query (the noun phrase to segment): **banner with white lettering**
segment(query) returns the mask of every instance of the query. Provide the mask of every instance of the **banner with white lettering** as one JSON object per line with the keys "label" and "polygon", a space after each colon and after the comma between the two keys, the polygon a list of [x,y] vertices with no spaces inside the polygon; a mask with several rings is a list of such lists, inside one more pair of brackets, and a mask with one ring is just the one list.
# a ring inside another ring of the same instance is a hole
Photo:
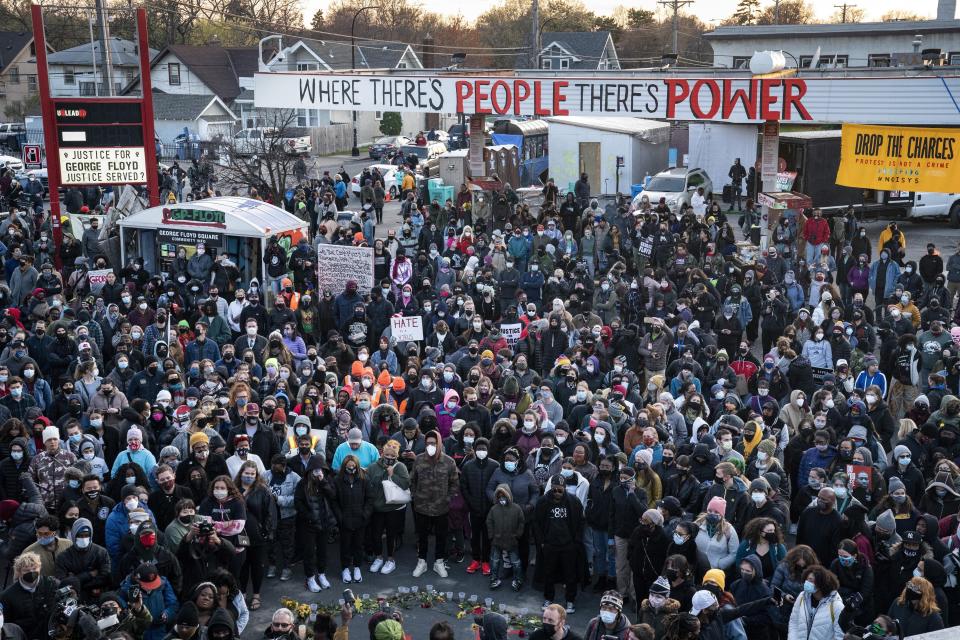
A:
{"label": "banner with white lettering", "polygon": [[424,339],[422,320],[421,316],[395,316],[391,318],[391,336],[397,342],[419,341]]}
{"label": "banner with white lettering", "polygon": [[111,269],[101,269],[99,270],[92,270],[88,271],[88,280],[92,294],[99,294],[106,282],[106,276],[114,271]]}
{"label": "banner with white lettering", "polygon": [[[809,77],[762,78],[745,76],[723,77],[706,72],[701,76],[638,75],[548,78],[535,74],[517,73],[511,76],[419,75],[384,73],[366,75],[336,74],[316,72],[255,73],[255,108],[356,110],[546,117],[568,115],[591,116],[627,116],[660,119],[745,123],[769,121],[816,123],[914,124],[935,122],[939,125],[960,125],[960,113],[952,96],[960,95],[960,77],[941,75],[910,77]],[[910,96],[909,100],[889,100],[891,95]]]}
{"label": "banner with white lettering", "polygon": [[320,244],[318,248],[318,281],[320,291],[331,290],[335,296],[343,292],[348,281],[353,280],[357,282],[359,292],[363,295],[369,292],[374,285],[373,247],[358,247],[328,244]]}

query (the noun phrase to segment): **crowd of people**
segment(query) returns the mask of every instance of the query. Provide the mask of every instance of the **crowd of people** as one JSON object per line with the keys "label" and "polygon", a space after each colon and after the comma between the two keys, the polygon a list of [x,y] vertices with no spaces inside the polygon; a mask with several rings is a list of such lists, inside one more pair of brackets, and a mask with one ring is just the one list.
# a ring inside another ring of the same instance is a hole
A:
{"label": "crowd of people", "polygon": [[[265,282],[240,282],[223,256],[181,255],[172,274],[147,274],[139,261],[115,271],[96,295],[70,262],[62,273],[46,260],[35,270],[32,217],[12,215],[0,226],[7,252],[0,329],[0,523],[10,582],[0,596],[5,634],[34,639],[96,636],[88,618],[113,616],[109,637],[228,640],[243,634],[266,580],[303,581],[305,596],[393,572],[486,581],[491,590],[542,590],[545,609],[535,639],[808,640],[909,635],[945,627],[957,618],[960,484],[960,336],[954,296],[960,285],[960,250],[945,263],[932,244],[918,263],[906,259],[906,234],[891,222],[873,244],[850,211],[828,220],[820,211],[788,212],[769,231],[766,251],[744,252],[720,204],[702,200],[674,212],[663,202],[584,202],[584,185],[562,198],[551,180],[540,208],[508,200],[493,218],[473,219],[468,201],[424,202],[415,188],[405,194],[399,227],[378,238],[370,212],[338,225],[335,180],[321,181],[312,242],[372,245],[376,286],[364,292],[351,280],[342,291],[320,290],[308,240],[287,253],[276,242],[267,249]],[[581,634],[565,624],[584,588],[601,594],[600,610]],[[79,263],[111,264],[95,227],[92,236],[68,241]],[[425,340],[402,342],[392,336],[390,317],[420,316]],[[402,615],[384,611],[369,632],[374,640],[401,640]],[[295,615],[281,608],[268,629],[245,634],[295,638]],[[479,621],[486,640],[505,638],[506,620],[493,613]],[[320,616],[313,636],[346,639],[347,626]],[[748,198],[742,225],[747,238],[759,218]],[[396,553],[404,543],[416,546],[416,562],[405,563]],[[453,640],[449,626],[436,626],[431,640]]]}

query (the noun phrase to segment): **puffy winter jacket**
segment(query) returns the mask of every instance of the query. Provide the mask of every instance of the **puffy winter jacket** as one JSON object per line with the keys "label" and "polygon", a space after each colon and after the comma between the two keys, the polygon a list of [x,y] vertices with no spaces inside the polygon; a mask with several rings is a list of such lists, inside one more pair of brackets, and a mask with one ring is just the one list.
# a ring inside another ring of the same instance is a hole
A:
{"label": "puffy winter jacket", "polygon": [[[371,502],[368,494],[366,482],[357,477],[351,482],[346,473],[339,473],[333,482],[336,496],[334,507],[340,527],[348,531],[358,531],[369,521],[372,510],[370,506]],[[340,535],[350,535],[345,532]]]}
{"label": "puffy winter jacket", "polygon": [[500,468],[500,464],[495,460],[488,458],[482,461],[474,457],[465,462],[461,467],[459,481],[461,494],[472,513],[484,514],[491,508],[492,502],[488,499],[486,491],[488,484],[496,471]]}
{"label": "puffy winter jacket", "polygon": [[[92,524],[87,518],[78,518],[72,526],[70,538],[75,543],[57,555],[55,562],[56,566],[56,578],[63,579],[72,576],[78,579],[85,596],[89,596],[89,590],[95,588],[107,588],[110,583],[111,566],[109,556],[105,548],[92,542],[87,548],[81,549],[75,544],[77,532],[83,527],[92,528]],[[92,570],[97,570],[97,575],[90,574]]]}
{"label": "puffy winter jacket", "polygon": [[[380,458],[377,462],[370,464],[366,469],[366,478],[368,485],[368,493],[371,499],[371,509],[376,512],[387,512],[402,509],[407,505],[387,504],[382,485],[383,480],[388,478],[384,459]],[[392,480],[400,489],[410,489],[410,476],[406,465],[398,462],[394,466]]]}
{"label": "puffy winter jacket", "polygon": [[826,597],[822,598],[818,604],[814,607],[810,594],[802,593],[796,598],[790,618],[788,628],[788,637],[792,640],[842,640],[845,632],[839,627],[840,616],[844,608],[844,603],[836,591]]}
{"label": "puffy winter jacket", "polygon": [[507,499],[507,505],[501,505],[497,502],[488,512],[485,523],[493,547],[508,550],[512,550],[517,548],[519,538],[523,535],[525,527],[525,519],[522,509],[514,503],[509,486],[505,484],[501,484],[496,488],[495,493],[498,499],[501,495]]}
{"label": "puffy winter jacket", "polygon": [[535,505],[539,496],[539,490],[531,472],[519,462],[515,472],[507,472],[503,466],[498,468],[487,483],[486,491],[487,499],[492,503],[495,499],[495,489],[503,483],[509,487],[515,503],[520,506],[524,513],[527,523],[531,522]]}
{"label": "puffy winter jacket", "polygon": [[277,478],[275,482],[271,470],[266,470],[264,476],[265,480],[273,493],[279,510],[280,519],[286,519],[296,516],[296,510],[294,506],[294,496],[296,487],[301,479],[297,473],[288,470],[282,478]]}
{"label": "puffy winter jacket", "polygon": [[[114,565],[119,565],[123,552],[121,542],[123,538],[129,531],[128,512],[122,501],[115,505],[107,519],[105,527],[105,545],[110,555],[111,560]],[[156,524],[155,518],[152,512],[147,505],[140,505],[140,507],[146,510],[149,515],[151,520]]]}

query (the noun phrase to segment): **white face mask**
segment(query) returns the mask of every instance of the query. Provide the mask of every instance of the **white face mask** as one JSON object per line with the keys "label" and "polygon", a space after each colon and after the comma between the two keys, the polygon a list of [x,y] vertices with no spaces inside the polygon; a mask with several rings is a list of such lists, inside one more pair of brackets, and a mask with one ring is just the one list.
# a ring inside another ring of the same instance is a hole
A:
{"label": "white face mask", "polygon": [[137,498],[130,498],[124,501],[124,505],[129,512],[137,508],[139,503]]}
{"label": "white face mask", "polygon": [[482,460],[486,459],[488,455],[488,451],[486,450],[478,450],[475,452],[477,459]]}
{"label": "white face mask", "polygon": [[218,500],[222,500],[226,499],[228,495],[228,491],[224,489],[213,490],[213,496]]}
{"label": "white face mask", "polygon": [[805,402],[805,398],[797,398],[795,401],[796,406],[801,407],[803,407]]}
{"label": "white face mask", "polygon": [[429,456],[435,456],[437,451],[437,447],[434,445],[429,445],[426,447],[426,451]]}

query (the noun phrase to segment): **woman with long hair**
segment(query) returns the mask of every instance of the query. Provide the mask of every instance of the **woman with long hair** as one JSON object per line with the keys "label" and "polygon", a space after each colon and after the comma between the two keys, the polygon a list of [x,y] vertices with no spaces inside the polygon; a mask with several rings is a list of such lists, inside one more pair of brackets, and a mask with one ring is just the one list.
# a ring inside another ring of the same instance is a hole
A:
{"label": "woman with long hair", "polygon": [[342,579],[344,583],[362,582],[362,574],[360,568],[364,558],[364,545],[366,525],[371,516],[371,498],[366,481],[366,473],[355,455],[346,455],[334,482],[336,501],[334,505],[340,529],[340,557],[342,568]]}
{"label": "woman with long hair", "polygon": [[899,621],[903,637],[910,637],[943,629],[944,625],[936,599],[934,588],[930,581],[922,577],[912,577],[904,587],[899,597],[892,604],[889,611],[889,617]]}
{"label": "woman with long hair", "polygon": [[759,517],[751,520],[747,523],[743,531],[743,539],[739,546],[736,557],[736,563],[750,555],[756,555],[760,560],[762,571],[762,578],[768,580],[772,578],[777,567],[787,554],[783,539],[783,533],[779,524],[774,519],[767,517]]}
{"label": "woman with long hair", "polygon": [[302,554],[306,588],[313,593],[330,588],[330,584],[325,575],[327,536],[334,519],[327,500],[333,500],[335,496],[332,484],[327,478],[323,468],[324,462],[320,456],[315,456],[310,459],[306,471],[306,477],[297,484],[294,495],[294,503],[296,511],[296,533],[297,545]]}
{"label": "woman with long hair", "polygon": [[216,606],[226,610],[234,620],[238,635],[242,633],[249,621],[249,610],[235,576],[222,568],[210,573],[209,580],[217,587],[216,600]]}
{"label": "woman with long hair", "polygon": [[[225,475],[219,475],[210,483],[209,492],[198,508],[198,514],[213,522],[217,535],[230,541],[238,550],[243,548],[240,544],[240,535],[244,530],[246,522],[246,507],[243,496],[229,477]],[[235,555],[231,562],[230,571],[238,576],[246,555],[240,552]]]}
{"label": "woman with long hair", "polygon": [[796,597],[788,626],[788,638],[804,638],[808,640],[833,640],[844,635],[839,623],[845,605],[838,593],[839,584],[835,575],[824,567],[817,565],[804,569],[802,592]]}
{"label": "woman with long hair", "polygon": [[778,610],[779,616],[774,615],[774,624],[778,629],[781,638],[787,638],[787,625],[796,599],[801,593],[803,589],[803,575],[807,568],[819,564],[819,560],[813,550],[808,545],[797,545],[790,550],[782,561],[778,564],[771,582],[771,588],[778,589],[783,593],[783,601]]}
{"label": "woman with long hair", "polygon": [[733,566],[739,544],[738,534],[733,526],[725,518],[726,502],[722,497],[716,496],[708,502],[707,509],[695,522],[700,528],[696,538],[696,543],[698,551],[700,571],[704,572],[709,569],[720,569],[725,571]]}
{"label": "woman with long hair", "polygon": [[235,478],[235,485],[240,488],[246,508],[246,518],[245,531],[251,544],[246,549],[245,558],[239,576],[239,589],[242,594],[245,590],[249,578],[253,593],[249,601],[249,609],[255,611],[261,607],[260,591],[263,581],[267,546],[272,542],[277,522],[277,507],[271,491],[264,478],[260,473],[256,462],[250,460],[242,463]]}

